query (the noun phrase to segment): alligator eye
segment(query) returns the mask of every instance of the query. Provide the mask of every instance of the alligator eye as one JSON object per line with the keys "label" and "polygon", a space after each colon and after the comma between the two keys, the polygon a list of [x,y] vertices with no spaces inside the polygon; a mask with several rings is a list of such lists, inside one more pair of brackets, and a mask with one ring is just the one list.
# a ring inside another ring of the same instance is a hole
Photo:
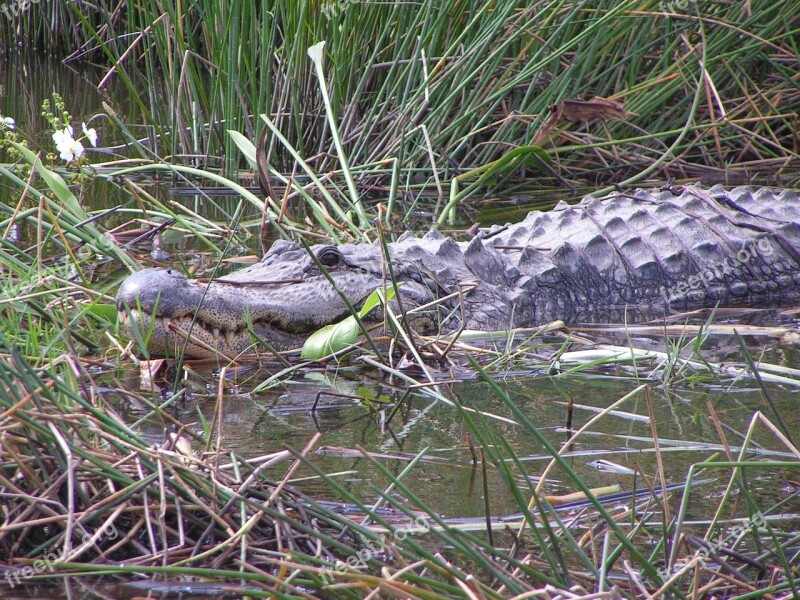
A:
{"label": "alligator eye", "polygon": [[341,257],[340,252],[336,248],[328,247],[321,250],[318,255],[318,259],[323,266],[328,267],[333,267],[339,264]]}

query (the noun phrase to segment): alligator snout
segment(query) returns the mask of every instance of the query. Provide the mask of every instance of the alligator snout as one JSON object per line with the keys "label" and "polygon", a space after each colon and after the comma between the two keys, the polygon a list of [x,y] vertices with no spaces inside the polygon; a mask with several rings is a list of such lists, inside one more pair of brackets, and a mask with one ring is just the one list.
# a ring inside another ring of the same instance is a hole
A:
{"label": "alligator snout", "polygon": [[141,271],[131,275],[124,280],[117,293],[117,307],[120,312],[124,311],[126,306],[132,309],[143,309],[152,315],[157,308],[157,315],[182,316],[194,310],[197,306],[188,290],[188,280],[183,274],[171,269],[154,268]]}
{"label": "alligator snout", "polygon": [[225,336],[220,328],[207,327],[201,322],[194,323],[192,316],[202,301],[202,294],[195,293],[188,279],[181,273],[171,269],[153,268],[138,272],[125,279],[119,289],[116,297],[119,321],[129,338],[144,346],[138,350],[146,356],[149,351],[159,355],[179,355],[184,348],[192,349],[191,355],[210,356],[222,350],[219,346],[224,345],[226,351],[231,351],[235,341],[227,331]]}
{"label": "alligator snout", "polygon": [[[146,269],[130,276],[123,282],[116,296],[119,318],[129,337],[145,347],[139,351],[160,355],[184,355],[198,357],[222,356],[229,358],[254,352],[259,343],[280,350],[299,349],[308,335],[327,324],[336,322],[349,314],[349,310],[339,295],[322,276],[312,275],[303,280],[287,276],[286,263],[274,269],[263,262],[211,283],[189,279],[176,270],[159,268]],[[379,283],[364,286],[364,292],[347,289],[354,304],[358,305]],[[355,277],[350,273],[339,273],[341,285],[346,287]]]}

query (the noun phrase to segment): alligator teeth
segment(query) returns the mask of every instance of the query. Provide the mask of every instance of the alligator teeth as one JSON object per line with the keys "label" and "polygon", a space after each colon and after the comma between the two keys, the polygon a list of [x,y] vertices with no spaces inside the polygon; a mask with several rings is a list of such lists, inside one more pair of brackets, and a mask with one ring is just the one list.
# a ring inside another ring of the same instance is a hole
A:
{"label": "alligator teeth", "polygon": [[169,331],[170,329],[170,323],[171,321],[169,317],[162,317],[162,326],[165,331]]}
{"label": "alligator teeth", "polygon": [[219,339],[221,331],[220,332],[220,328],[216,327],[215,326],[212,330],[212,334],[214,339]]}
{"label": "alligator teeth", "polygon": [[224,334],[226,343],[229,348],[232,348],[235,340],[235,335],[233,330],[226,330]]}

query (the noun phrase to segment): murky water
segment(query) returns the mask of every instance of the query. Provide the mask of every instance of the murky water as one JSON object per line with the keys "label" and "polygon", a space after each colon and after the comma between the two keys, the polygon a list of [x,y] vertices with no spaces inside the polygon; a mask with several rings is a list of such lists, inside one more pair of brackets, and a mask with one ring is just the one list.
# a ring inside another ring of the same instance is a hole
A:
{"label": "murky water", "polygon": [[[337,370],[329,367],[326,371],[307,371],[274,390],[256,393],[246,391],[270,374],[258,371],[247,378],[230,378],[223,398],[223,447],[246,456],[257,456],[289,446],[300,450],[315,431],[323,434],[320,445],[328,448],[314,459],[326,472],[348,471],[339,478],[355,495],[369,501],[378,500],[373,485],[387,484],[377,468],[355,450],[359,447],[381,455],[380,462],[397,475],[406,465],[409,458],[426,449],[427,461],[414,468],[414,489],[429,506],[448,516],[482,516],[485,506],[467,442],[468,427],[456,408],[421,393],[407,395],[406,385],[394,385],[374,369],[362,368]],[[708,414],[710,405],[722,423],[742,433],[756,409],[771,417],[771,409],[752,380],[732,386],[709,384],[652,387],[652,408],[669,481],[682,482],[690,465],[701,461],[720,451],[720,441]],[[600,410],[633,390],[642,382],[623,375],[615,377],[500,376],[499,384],[523,413],[558,447],[565,442],[569,403],[576,404],[571,426],[577,430]],[[656,468],[648,409],[643,394],[619,408],[620,413],[606,417],[570,449],[570,465],[594,487],[620,482],[629,490],[634,478],[598,471],[591,465],[600,458],[653,475]],[[490,416],[486,419],[492,434],[503,438],[523,461],[531,477],[538,475],[549,459],[544,450],[521,426],[508,422],[515,419],[505,404],[480,380],[437,386],[444,397]],[[210,420],[217,409],[217,380],[212,374],[191,376],[188,398],[175,412],[183,423],[198,422],[198,411]],[[791,432],[800,432],[800,415],[788,408],[798,401],[798,391],[769,384],[769,393]],[[515,505],[498,478],[489,485],[491,513],[499,515],[515,511]],[[567,493],[575,487],[558,474],[547,488],[552,493]],[[299,487],[324,496],[330,494],[325,484],[305,481]],[[763,429],[754,439],[768,449],[780,449]],[[152,420],[149,430],[156,440],[164,434],[161,424]],[[357,398],[382,398],[389,405],[381,408]],[[728,439],[731,446],[738,446],[741,440],[733,433]],[[710,448],[698,448],[691,443],[710,444]],[[778,497],[779,485],[769,495]]]}
{"label": "murky water", "polygon": [[[269,391],[252,392],[257,385],[271,376],[279,367],[245,368],[226,377],[222,398],[218,398],[219,373],[212,368],[192,365],[190,375],[168,371],[156,379],[156,389],[142,389],[138,373],[132,365],[112,374],[107,383],[120,381],[135,394],[118,397],[120,409],[132,423],[149,411],[132,399],[135,395],[160,404],[178,389],[184,395],[168,409],[174,416],[202,434],[200,414],[210,423],[221,401],[222,423],[219,440],[224,450],[250,458],[289,447],[300,450],[317,431],[323,452],[312,455],[324,472],[334,473],[337,481],[369,505],[389,483],[376,464],[358,454],[358,447],[377,454],[376,461],[398,476],[412,457],[425,450],[425,458],[413,471],[412,489],[427,506],[446,517],[483,516],[487,506],[494,516],[517,512],[516,504],[494,469],[489,469],[488,497],[484,496],[481,471],[473,466],[468,440],[468,426],[456,408],[379,372],[359,363],[350,366],[304,369]],[[643,486],[640,477],[600,471],[593,465],[600,458],[654,477],[657,469],[652,430],[659,436],[667,482],[684,482],[689,467],[723,451],[718,429],[709,416],[711,409],[722,424],[734,456],[755,410],[774,421],[776,409],[797,442],[800,437],[799,387],[766,383],[771,405],[752,378],[734,383],[729,379],[652,385],[653,424],[646,420],[650,412],[642,394],[618,409],[627,413],[608,416],[570,448],[569,464],[593,487],[619,483],[627,490]],[[112,129],[92,117],[103,112],[102,102],[110,102],[124,121],[136,122],[137,109],[124,90],[113,82],[101,93],[88,84],[85,73],[39,57],[19,57],[0,66],[0,114],[13,116],[37,149],[51,150],[50,134],[39,114],[42,99],[55,89],[61,93],[77,121],[87,120],[99,130],[103,145],[114,145]],[[494,374],[501,389],[557,447],[565,441],[569,403],[576,404],[571,427],[578,428],[596,413],[642,384],[629,369],[597,370],[578,376],[549,376],[537,366],[526,374]],[[487,415],[487,428],[495,438],[505,440],[527,470],[517,476],[535,478],[549,461],[541,445],[520,426],[505,403],[487,385],[462,368],[456,374],[465,381],[435,387],[439,395]],[[766,471],[758,473],[759,499],[766,507],[796,492],[797,473]],[[796,348],[769,338],[750,339],[754,354],[764,351],[764,361],[791,367],[800,367]],[[110,184],[100,182],[82,197],[91,209],[105,209],[130,199]],[[697,489],[689,518],[706,518],[714,507],[707,500],[717,494],[730,472],[709,473],[719,481]],[[213,219],[236,209],[237,198],[216,198],[217,208],[210,208],[195,197],[180,199]],[[300,469],[296,486],[317,496],[338,500],[327,485]],[[73,597],[129,597],[117,588],[90,589],[82,583],[72,590]],[[181,260],[197,250],[190,239],[166,239],[165,250]],[[753,441],[772,452],[786,451],[764,427],[757,428]],[[548,492],[558,494],[575,490],[564,474],[557,471],[549,478]],[[168,426],[153,417],[141,425],[154,441],[161,441]],[[728,339],[729,346],[714,356],[725,361],[741,360],[736,345]],[[9,204],[14,195],[0,183],[0,201]],[[39,588],[29,587],[21,597],[40,597]],[[783,512],[800,511],[797,497]],[[286,466],[277,466],[273,474],[280,479]],[[394,492],[400,502],[408,501],[400,492]],[[259,251],[254,239],[251,251]],[[56,598],[51,588],[45,595]],[[96,153],[91,161],[104,159]]]}

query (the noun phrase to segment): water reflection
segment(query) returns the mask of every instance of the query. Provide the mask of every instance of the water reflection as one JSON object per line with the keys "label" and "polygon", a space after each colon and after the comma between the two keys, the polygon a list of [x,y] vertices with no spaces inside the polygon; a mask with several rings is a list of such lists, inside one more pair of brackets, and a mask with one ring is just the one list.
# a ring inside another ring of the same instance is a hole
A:
{"label": "water reflection", "polygon": [[[86,122],[96,129],[102,146],[112,146],[123,141],[116,129],[110,124],[103,103],[107,104],[124,123],[142,123],[141,112],[135,100],[118,79],[113,76],[101,90],[96,87],[105,71],[84,62],[63,63],[55,58],[23,48],[0,59],[0,114],[15,118],[18,128],[28,140],[33,151],[53,151],[52,129],[42,115],[42,104],[45,99],[52,99],[53,92],[60,94],[64,100],[66,109],[77,123]],[[87,148],[91,161],[95,162],[102,159],[97,151]]]}
{"label": "water reflection", "polygon": [[[478,516],[485,511],[483,496],[475,490],[472,457],[467,439],[469,428],[457,409],[420,392],[408,393],[374,371],[362,368],[300,374],[276,389],[255,393],[251,390],[270,373],[233,376],[226,382],[222,408],[218,404],[218,382],[213,373],[194,372],[184,384],[187,399],[174,409],[175,416],[203,436],[200,415],[208,422],[222,412],[221,438],[225,450],[250,458],[286,448],[301,449],[316,431],[323,434],[320,444],[326,448],[313,457],[323,472],[343,472],[340,483],[368,503],[378,500],[375,488],[388,484],[378,468],[357,449],[378,454],[377,459],[396,476],[407,466],[409,458],[424,450],[434,460],[421,463],[414,468],[414,492],[436,511],[449,516]],[[616,414],[608,416],[570,447],[569,462],[591,487],[623,481],[623,487],[630,490],[633,480],[613,472],[600,472],[592,465],[599,457],[652,476],[657,472],[652,439],[653,426],[661,440],[668,483],[684,481],[689,467],[723,450],[718,428],[710,418],[711,408],[727,432],[744,432],[757,409],[769,416],[771,409],[751,380],[731,386],[654,386],[651,391],[654,425],[642,393],[621,407]],[[635,378],[593,376],[570,378],[542,376],[501,377],[501,386],[526,416],[558,447],[565,443],[569,406],[573,404],[572,429],[578,429],[599,411],[641,385]],[[546,452],[517,425],[507,407],[483,381],[470,381],[439,386],[441,394],[485,415],[491,435],[507,444],[527,468],[523,477],[535,477],[550,459]],[[771,398],[791,431],[800,431],[800,414],[792,408],[798,400],[796,390],[769,385]],[[491,469],[491,513],[498,515],[516,511],[515,500],[506,493],[497,472]],[[305,480],[297,485],[317,496],[334,499],[328,486],[320,481]],[[548,493],[574,492],[572,484],[557,474],[549,480]],[[144,425],[155,440],[163,439],[166,422],[153,418]],[[769,432],[759,431],[754,439],[768,449],[779,450]],[[738,433],[731,434],[727,441],[734,448],[742,443]],[[320,392],[336,394],[320,402]],[[298,478],[310,477],[311,471],[303,471]],[[369,400],[381,396],[387,404]]]}

